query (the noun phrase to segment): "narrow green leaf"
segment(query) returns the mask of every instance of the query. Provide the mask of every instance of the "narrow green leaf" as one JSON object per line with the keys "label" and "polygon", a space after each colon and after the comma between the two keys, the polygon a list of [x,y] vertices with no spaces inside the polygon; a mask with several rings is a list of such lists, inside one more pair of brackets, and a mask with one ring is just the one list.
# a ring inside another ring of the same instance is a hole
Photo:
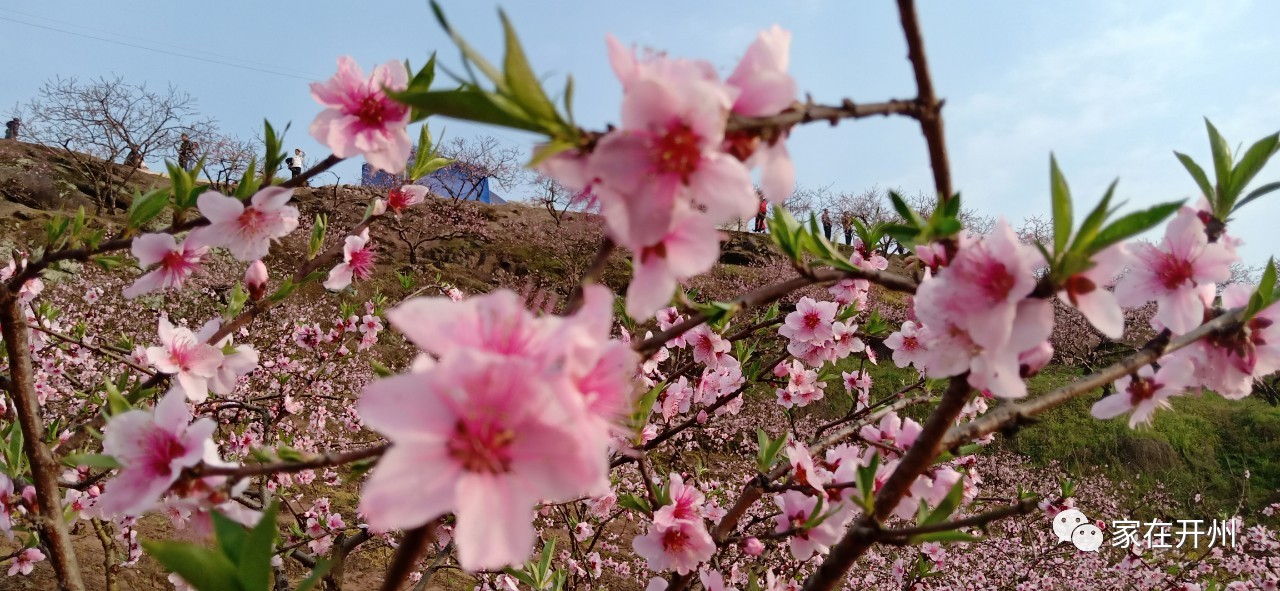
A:
{"label": "narrow green leaf", "polygon": [[1054,237],[1054,245],[1053,254],[1058,257],[1065,251],[1071,236],[1073,225],[1071,196],[1067,182],[1059,167],[1055,157],[1051,153],[1051,195]]}
{"label": "narrow green leaf", "polygon": [[927,542],[972,542],[977,541],[981,538],[956,530],[948,530],[950,531],[934,532],[913,536],[909,539],[909,543],[916,544]]}
{"label": "narrow green leaf", "polygon": [[1115,179],[1109,186],[1101,201],[1085,218],[1076,234],[1074,241],[1068,250],[1072,252],[1083,252],[1094,238],[1109,214],[1109,208],[1119,179]]}
{"label": "narrow green leaf", "polygon": [[1217,195],[1204,170],[1188,155],[1175,151],[1175,155],[1195,181],[1203,195],[1210,201],[1211,205],[1215,203]]}
{"label": "narrow green leaf", "polygon": [[105,469],[112,469],[121,467],[120,462],[110,455],[90,453],[83,454],[70,454],[62,459],[63,464],[70,467],[87,466],[92,468]]}
{"label": "narrow green leaf", "polygon": [[1259,140],[1245,152],[1231,173],[1231,186],[1237,194],[1243,191],[1248,184],[1267,163],[1280,147],[1280,134],[1273,134]]}
{"label": "narrow green leaf", "polygon": [[1093,254],[1102,250],[1111,245],[1142,233],[1158,225],[1178,210],[1183,202],[1179,201],[1160,204],[1147,209],[1131,213],[1116,220],[1101,231],[1089,246],[1087,254]]}
{"label": "narrow green leaf", "polygon": [[236,591],[241,588],[236,575],[236,566],[223,554],[188,542],[153,541],[142,541],[143,549],[162,564],[166,569],[179,575],[190,585],[199,591]]}
{"label": "narrow green leaf", "polygon": [[505,81],[501,73],[476,50],[467,43],[449,24],[440,6],[436,1],[432,0],[431,5],[433,12],[441,26],[450,36],[462,53],[464,61],[470,71],[470,64],[475,64],[485,76],[489,78],[501,92],[506,92]]}
{"label": "narrow green leaf", "polygon": [[477,89],[463,89],[440,91],[425,91],[410,89],[403,92],[394,92],[389,95],[397,101],[414,107],[415,111],[414,120],[420,120],[429,116],[435,115],[540,133],[546,133],[546,127],[532,120],[500,96]]}
{"label": "narrow green leaf", "polygon": [[157,189],[136,197],[130,207],[127,225],[131,228],[140,228],[163,212],[169,201],[169,194],[167,190]]}
{"label": "narrow green leaf", "polygon": [[890,190],[889,195],[894,208],[907,225],[913,226],[916,228],[922,228],[926,226],[925,222],[918,213],[913,210],[898,193]]}
{"label": "narrow green leaf", "polygon": [[1232,163],[1229,145],[1210,121],[1206,117],[1205,122],[1209,137],[1217,185],[1218,201],[1215,205],[1215,215],[1225,220],[1226,215],[1232,208],[1234,197],[1231,184]]}
{"label": "narrow green leaf", "polygon": [[[247,591],[257,590],[268,591],[271,585],[272,576],[271,561],[278,534],[278,525],[276,517],[279,509],[278,503],[272,503],[264,513],[256,526],[247,532],[243,539],[243,550],[238,561],[240,582]],[[245,531],[241,525],[241,532]]]}
{"label": "narrow green leaf", "polygon": [[958,508],[963,499],[964,487],[963,479],[962,479],[954,485],[947,495],[920,525],[925,526],[941,523],[947,520]]}
{"label": "narrow green leaf", "polygon": [[554,554],[556,539],[552,537],[545,542],[538,567],[538,572],[541,577],[545,578],[549,571],[552,558]]}
{"label": "narrow green leaf", "polygon": [[245,546],[247,531],[245,527],[216,511],[212,511],[210,515],[217,545],[224,555],[234,564],[240,563]]}
{"label": "narrow green leaf", "polygon": [[560,120],[553,104],[546,94],[530,65],[516,34],[515,30],[505,12],[499,8],[499,16],[503,26],[506,48],[504,59],[505,79],[512,97],[528,113],[536,119],[552,122]]}
{"label": "narrow green leaf", "polygon": [[1239,209],[1249,203],[1267,194],[1280,189],[1280,182],[1273,182],[1264,185],[1252,191],[1243,199],[1238,202],[1232,209],[1233,212]]}
{"label": "narrow green leaf", "polygon": [[317,560],[316,565],[309,576],[297,586],[296,591],[311,591],[329,572],[333,565],[333,561],[328,559]]}

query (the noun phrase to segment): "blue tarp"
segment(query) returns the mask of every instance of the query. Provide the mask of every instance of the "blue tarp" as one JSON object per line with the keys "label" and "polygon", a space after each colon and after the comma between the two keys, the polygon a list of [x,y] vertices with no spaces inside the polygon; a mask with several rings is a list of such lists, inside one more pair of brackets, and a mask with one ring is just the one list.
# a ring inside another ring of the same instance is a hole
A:
{"label": "blue tarp", "polygon": [[[505,204],[506,200],[491,191],[488,178],[481,179],[478,183],[470,176],[454,165],[449,165],[419,180],[416,184],[426,186],[433,192],[443,197],[477,201],[496,205]],[[365,162],[362,167],[361,185],[389,189],[404,184],[400,177],[375,168]]]}

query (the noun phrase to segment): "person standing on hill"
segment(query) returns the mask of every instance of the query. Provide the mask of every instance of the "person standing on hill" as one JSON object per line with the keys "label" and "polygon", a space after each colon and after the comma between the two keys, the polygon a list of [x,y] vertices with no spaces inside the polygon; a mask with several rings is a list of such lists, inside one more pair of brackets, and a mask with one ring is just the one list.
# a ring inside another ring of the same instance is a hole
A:
{"label": "person standing on hill", "polygon": [[821,216],[821,220],[827,240],[830,240],[832,236],[832,221],[828,209],[824,209]]}
{"label": "person standing on hill", "polygon": [[294,154],[287,163],[293,179],[301,175],[304,166],[305,154],[301,149],[295,148]]}
{"label": "person standing on hill", "polygon": [[852,240],[853,232],[853,216],[850,212],[846,211],[841,214],[841,223],[846,241],[846,244],[851,245],[853,244]]}
{"label": "person standing on hill", "polygon": [[757,215],[755,219],[755,232],[764,232],[766,227],[767,207],[767,203],[764,198],[760,198],[759,203],[759,207]]}
{"label": "person standing on hill", "polygon": [[19,132],[21,121],[18,117],[14,117],[10,121],[6,122],[5,129],[5,139],[19,140]]}
{"label": "person standing on hill", "polygon": [[182,133],[181,140],[178,149],[178,161],[180,168],[188,172],[192,171],[196,160],[195,156],[198,144],[190,139],[187,133]]}

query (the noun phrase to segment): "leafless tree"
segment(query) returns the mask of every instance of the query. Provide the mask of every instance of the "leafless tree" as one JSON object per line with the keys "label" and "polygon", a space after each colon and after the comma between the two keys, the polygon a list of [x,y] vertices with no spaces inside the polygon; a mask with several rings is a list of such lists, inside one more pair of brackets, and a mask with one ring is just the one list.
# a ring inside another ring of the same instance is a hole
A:
{"label": "leafless tree", "polygon": [[543,207],[550,214],[556,225],[560,226],[567,213],[572,210],[580,210],[588,207],[590,199],[585,192],[572,190],[550,177],[539,174],[533,182],[535,193],[529,200],[533,205]]}
{"label": "leafless tree", "polygon": [[102,77],[82,82],[76,78],[57,77],[44,83],[25,107],[24,134],[36,142],[61,151],[69,161],[88,181],[88,193],[97,201],[99,209],[115,210],[118,193],[149,156],[175,154],[181,134],[186,133],[196,139],[209,136],[215,127],[212,120],[199,117],[194,97],[171,86],[162,91],[151,90],[145,85],[130,84],[119,77]]}
{"label": "leafless tree", "polygon": [[523,166],[524,156],[519,148],[505,144],[492,135],[473,139],[456,137],[438,147],[440,155],[455,161],[436,174],[437,178],[448,180],[440,183],[432,183],[431,188],[441,196],[457,201],[472,199],[478,194],[483,183],[487,180],[491,188],[495,186],[505,192],[510,191],[526,182],[528,172]]}
{"label": "leafless tree", "polygon": [[1052,247],[1053,235],[1053,228],[1052,221],[1044,216],[1039,214],[1030,216],[1024,218],[1021,225],[1016,231],[1019,240],[1026,244],[1034,244],[1038,243],[1050,248]]}
{"label": "leafless tree", "polygon": [[234,186],[241,178],[262,148],[260,140],[247,140],[234,136],[213,132],[204,137],[200,144],[205,161],[203,171],[206,177],[216,190],[227,192],[234,190]]}

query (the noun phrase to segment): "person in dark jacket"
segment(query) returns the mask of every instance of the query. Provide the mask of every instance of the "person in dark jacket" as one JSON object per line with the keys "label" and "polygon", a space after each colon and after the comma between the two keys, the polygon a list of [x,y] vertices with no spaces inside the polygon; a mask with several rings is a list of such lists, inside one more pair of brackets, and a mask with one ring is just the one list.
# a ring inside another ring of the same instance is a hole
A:
{"label": "person in dark jacket", "polygon": [[828,209],[824,209],[821,216],[821,220],[827,240],[830,240],[832,236],[832,221]]}
{"label": "person in dark jacket", "polygon": [[191,171],[196,161],[195,156],[198,144],[190,139],[187,133],[182,133],[178,151],[178,161],[180,168],[186,171]]}
{"label": "person in dark jacket", "polygon": [[5,123],[5,139],[19,140],[19,133],[21,122],[20,118],[16,117]]}

